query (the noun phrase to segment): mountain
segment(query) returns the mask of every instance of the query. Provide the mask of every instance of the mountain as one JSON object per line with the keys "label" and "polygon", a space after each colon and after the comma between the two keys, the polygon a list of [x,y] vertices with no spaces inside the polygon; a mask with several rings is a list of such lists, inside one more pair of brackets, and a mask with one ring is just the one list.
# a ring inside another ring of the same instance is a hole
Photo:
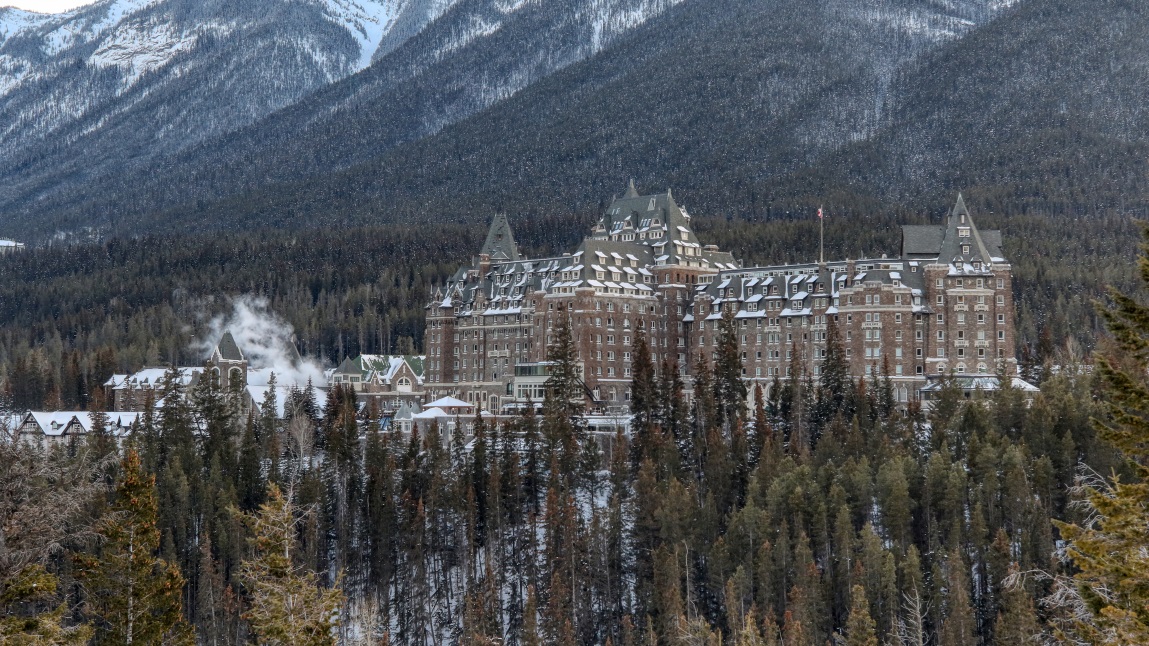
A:
{"label": "mountain", "polygon": [[106,0],[56,16],[0,8],[0,173],[6,194],[42,195],[70,182],[79,184],[99,175],[153,169],[152,164],[193,144],[234,131],[368,66],[376,53],[395,47],[449,9],[451,0]]}
{"label": "mountain", "polygon": [[[281,100],[259,104],[269,111],[292,104],[252,128],[234,133],[235,120],[212,132],[206,127],[194,138],[181,135],[178,146],[164,146],[149,123],[164,133],[183,130],[169,123],[173,112],[199,114],[221,100],[220,88],[184,82],[176,94],[166,90],[138,92],[155,110],[126,113],[111,128],[104,117],[85,117],[93,132],[64,150],[53,141],[40,143],[33,150],[59,150],[58,154],[39,153],[0,166],[0,208],[15,226],[43,230],[48,226],[99,226],[146,203],[149,209],[176,205],[187,199],[211,199],[271,182],[291,180],[317,172],[324,173],[370,159],[396,145],[424,137],[508,97],[541,78],[592,55],[681,0],[412,0],[403,4],[373,5],[381,31],[367,31],[370,38],[348,39],[342,57],[332,54],[314,58],[342,65],[341,72],[352,72],[372,46],[375,63],[368,69],[295,102],[306,92],[277,95],[267,88],[243,87],[251,96],[270,93]],[[297,41],[286,15],[270,16],[267,8],[245,7],[244,29],[265,34],[268,49]],[[342,4],[273,2],[311,19],[310,28],[329,19]],[[228,44],[215,60],[254,69],[236,48]],[[338,76],[333,71],[306,86],[313,89]],[[78,204],[86,213],[77,217],[58,217]],[[140,186],[154,192],[140,203]],[[203,143],[184,155],[180,151],[196,141]],[[54,89],[64,85],[57,79],[43,84]],[[168,0],[159,7],[187,0]],[[246,44],[248,37],[231,39]]]}
{"label": "mountain", "polygon": [[[1082,215],[1111,212],[1149,214],[1145,105],[1149,105],[1149,7],[1126,0],[1101,0],[1087,5],[1059,0],[924,2],[913,0],[715,0],[670,3],[461,1],[422,31],[374,61],[373,65],[241,130],[165,158],[159,170],[98,178],[31,199],[27,195],[1,203],[10,224],[39,235],[92,223],[121,234],[184,229],[190,221],[203,228],[307,227],[404,221],[485,221],[495,209],[525,216],[587,214],[631,176],[645,186],[671,186],[696,214],[751,219],[777,217],[822,201],[837,211],[943,208],[958,189],[984,210]],[[605,40],[592,38],[607,16],[617,26]]]}
{"label": "mountain", "polygon": [[941,210],[963,189],[977,208],[1002,213],[1030,212],[1072,217],[1102,213],[1149,216],[1149,4],[1127,0],[1104,0],[1086,4],[1063,0],[1027,0],[1013,4],[832,1],[825,3],[723,0],[683,3],[593,58],[555,74],[470,119],[350,169],[148,216],[148,222],[172,229],[190,217],[240,226],[298,226],[436,219],[482,221],[499,208],[524,215],[591,212],[630,176],[646,186],[669,187],[699,216],[756,219],[782,216],[823,202],[840,213],[904,208]]}

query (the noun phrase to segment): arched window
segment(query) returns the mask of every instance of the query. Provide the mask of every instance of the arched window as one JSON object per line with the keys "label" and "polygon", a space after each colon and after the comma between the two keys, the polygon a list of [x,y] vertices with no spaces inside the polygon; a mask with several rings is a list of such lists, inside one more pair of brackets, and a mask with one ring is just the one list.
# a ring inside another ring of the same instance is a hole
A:
{"label": "arched window", "polygon": [[412,383],[410,379],[406,377],[401,377],[396,383],[396,388],[398,392],[407,393],[412,392]]}

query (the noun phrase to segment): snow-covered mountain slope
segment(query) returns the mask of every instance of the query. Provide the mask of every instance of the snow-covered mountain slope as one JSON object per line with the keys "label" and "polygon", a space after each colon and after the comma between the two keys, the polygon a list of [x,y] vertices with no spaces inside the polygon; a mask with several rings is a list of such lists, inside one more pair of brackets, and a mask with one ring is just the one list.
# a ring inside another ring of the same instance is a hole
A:
{"label": "snow-covered mountain slope", "polygon": [[[915,57],[977,30],[1017,0],[637,0],[256,0],[238,6],[228,0],[135,0],[129,23],[177,6],[198,19],[194,31],[222,30],[185,48],[176,27],[154,28],[154,38],[123,38],[125,53],[137,42],[163,43],[107,66],[111,86],[119,87],[138,68],[147,68],[108,110],[74,119],[21,157],[0,153],[0,220],[40,234],[87,225],[138,232],[150,228],[152,214],[214,202],[230,213],[250,207],[250,196],[293,193],[301,204],[315,187],[324,186],[322,201],[378,188],[380,171],[404,177],[389,192],[437,191],[425,165],[441,166],[454,157],[388,157],[404,145],[433,136],[445,150],[468,148],[468,160],[514,141],[536,142],[543,156],[571,142],[542,142],[541,129],[599,114],[581,128],[606,138],[597,143],[612,151],[627,142],[626,164],[664,159],[657,142],[691,141],[719,118],[752,122],[763,139],[723,154],[758,158],[772,173],[798,167],[847,143],[868,140],[888,121],[893,83]],[[437,135],[477,114],[510,103],[510,130],[494,141],[472,137],[459,141]],[[576,134],[570,159],[594,166],[602,154],[588,154],[589,138]],[[652,133],[652,125],[690,114],[688,130]],[[224,126],[213,114],[221,103],[233,106]],[[372,48],[372,64],[359,73],[328,83],[355,70]],[[250,126],[235,128],[243,105],[259,108],[243,114]],[[713,88],[725,85],[740,96],[738,104]],[[0,96],[0,125],[7,105]],[[479,171],[504,167],[500,160]],[[12,23],[37,20],[17,15]],[[626,118],[636,122],[615,131]]]}
{"label": "snow-covered mountain slope", "polygon": [[61,155],[51,163],[72,173],[132,159],[149,159],[244,126],[324,86],[362,70],[398,25],[411,36],[450,5],[449,0],[100,0],[95,4],[54,15],[0,8],[0,171],[41,161],[47,153]]}

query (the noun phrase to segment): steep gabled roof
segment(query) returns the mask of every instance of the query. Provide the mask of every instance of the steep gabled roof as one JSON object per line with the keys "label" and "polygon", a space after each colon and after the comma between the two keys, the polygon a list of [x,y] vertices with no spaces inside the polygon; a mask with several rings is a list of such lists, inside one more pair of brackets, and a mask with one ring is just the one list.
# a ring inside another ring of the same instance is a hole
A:
{"label": "steep gabled roof", "polygon": [[485,241],[480,253],[482,255],[487,255],[490,259],[498,261],[518,261],[519,254],[506,214],[500,213],[494,216]]}
{"label": "steep gabled roof", "polygon": [[[945,234],[939,255],[939,263],[952,263],[959,258],[963,264],[976,260],[985,263],[991,263],[993,257],[983,240],[964,202],[963,196],[959,193],[956,203],[948,219]],[[968,247],[968,253],[963,251]]]}
{"label": "steep gabled roof", "polygon": [[217,352],[222,360],[227,361],[244,361],[244,357],[229,330],[224,334],[217,345]]}

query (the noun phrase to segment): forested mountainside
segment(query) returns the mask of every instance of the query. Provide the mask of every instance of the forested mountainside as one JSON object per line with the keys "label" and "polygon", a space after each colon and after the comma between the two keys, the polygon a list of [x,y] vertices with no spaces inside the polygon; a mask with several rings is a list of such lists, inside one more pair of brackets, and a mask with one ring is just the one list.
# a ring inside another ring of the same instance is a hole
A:
{"label": "forested mountainside", "polygon": [[824,202],[836,212],[874,212],[902,202],[918,210],[945,208],[956,191],[965,189],[974,207],[1008,214],[1025,210],[1069,217],[1102,211],[1145,214],[1144,132],[1131,119],[1146,104],[1147,6],[1134,2],[1075,3],[1052,0],[1022,2],[985,27],[892,71],[887,102],[872,102],[876,76],[869,54],[898,40],[857,20],[841,31],[832,30],[835,4],[787,3],[787,9],[802,20],[781,21],[759,3],[723,3],[729,11],[709,11],[685,4],[649,30],[677,34],[674,49],[651,53],[640,35],[583,64],[562,72],[466,122],[349,171],[166,215],[169,227],[192,215],[220,222],[225,212],[254,221],[360,222],[419,217],[484,218],[499,207],[518,212],[570,210],[597,204],[617,188],[619,176],[635,175],[649,185],[670,186],[697,216],[766,219]]}
{"label": "forested mountainside", "polygon": [[198,142],[243,127],[315,90],[366,67],[386,36],[415,32],[440,12],[430,0],[254,0],[236,3],[219,0],[106,0],[62,14],[42,14],[0,8],[0,173],[5,201],[20,195],[32,200],[109,173],[154,172],[152,162]]}
{"label": "forested mountainside", "polygon": [[[193,40],[185,46],[193,51],[146,78],[154,82],[112,102],[107,111],[85,114],[81,124],[59,136],[36,142],[36,148],[0,167],[3,225],[18,232],[107,225],[119,217],[149,213],[193,200],[208,200],[318,173],[327,173],[376,156],[402,142],[421,138],[499,101],[555,71],[594,54],[679,0],[604,0],[509,2],[504,0],[412,1],[365,5],[376,11],[374,24],[365,19],[342,30],[328,14],[355,4],[265,0],[242,6],[258,18],[236,17],[250,33]],[[361,68],[369,59],[373,49],[376,63],[365,71],[308,97],[304,95]],[[74,85],[91,84],[96,62],[79,63]],[[213,5],[190,12],[202,31],[210,29]],[[292,106],[244,132],[233,131],[279,108]],[[330,31],[331,52],[308,43]],[[330,63],[316,79],[307,63]],[[65,85],[53,77],[42,84],[57,90]],[[34,87],[23,94],[30,100],[42,98]],[[229,112],[252,104],[233,119]],[[176,29],[162,22],[164,34]],[[136,218],[127,225],[140,232]]]}
{"label": "forested mountainside", "polygon": [[[201,166],[192,152],[152,179],[134,177],[61,203],[38,201],[26,227],[61,218],[56,223],[111,222],[123,233],[177,228],[190,217],[217,226],[325,226],[344,222],[375,223],[414,217],[483,220],[497,207],[524,213],[592,208],[617,188],[620,176],[674,188],[697,214],[759,219],[818,202],[855,211],[945,203],[963,188],[975,204],[998,211],[1030,209],[1062,215],[1143,209],[1138,105],[1144,104],[1145,6],[1114,0],[1089,5],[1051,0],[1030,0],[1013,5],[948,4],[945,12],[929,4],[723,0],[720,4],[684,2],[639,27],[590,59],[567,67],[469,119],[388,152],[394,128],[359,125],[403,119],[376,109],[371,117],[351,118],[349,109],[304,128],[285,128],[283,154],[264,155],[248,140],[281,122],[307,123],[311,102],[276,115],[220,148]],[[381,60],[375,67],[316,96],[349,93],[361,77],[382,73]],[[337,173],[321,169],[369,159]],[[445,86],[418,84],[427,93]]]}

